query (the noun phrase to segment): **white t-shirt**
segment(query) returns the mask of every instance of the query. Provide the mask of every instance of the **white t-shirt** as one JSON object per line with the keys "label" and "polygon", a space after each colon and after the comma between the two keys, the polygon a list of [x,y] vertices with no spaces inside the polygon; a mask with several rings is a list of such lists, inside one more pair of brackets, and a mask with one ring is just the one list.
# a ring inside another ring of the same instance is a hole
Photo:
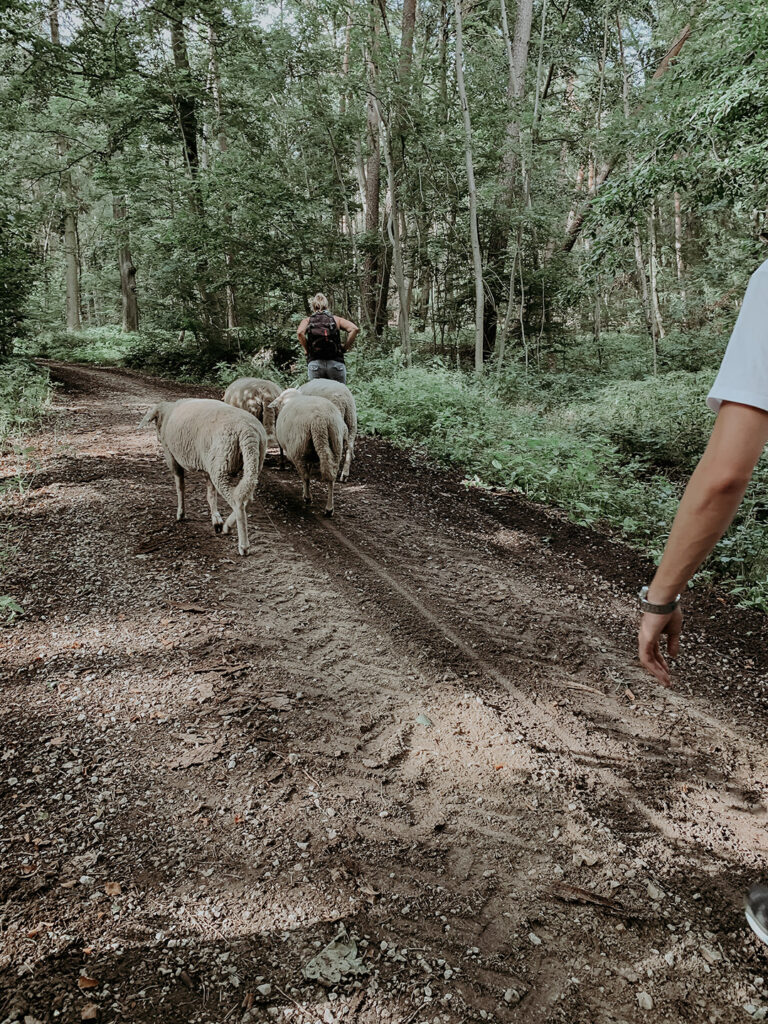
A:
{"label": "white t-shirt", "polygon": [[707,399],[707,404],[716,413],[723,401],[730,401],[759,408],[768,411],[768,259],[751,276],[739,315],[730,339],[716,379]]}

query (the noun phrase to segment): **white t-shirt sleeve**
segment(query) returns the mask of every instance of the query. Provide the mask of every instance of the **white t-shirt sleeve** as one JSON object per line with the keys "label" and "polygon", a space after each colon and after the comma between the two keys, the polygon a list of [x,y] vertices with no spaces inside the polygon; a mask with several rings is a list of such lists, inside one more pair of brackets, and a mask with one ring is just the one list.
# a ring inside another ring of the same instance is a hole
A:
{"label": "white t-shirt sleeve", "polygon": [[729,342],[717,377],[707,399],[707,404],[716,413],[723,401],[730,401],[759,408],[768,411],[768,261],[765,261],[751,276],[740,312]]}

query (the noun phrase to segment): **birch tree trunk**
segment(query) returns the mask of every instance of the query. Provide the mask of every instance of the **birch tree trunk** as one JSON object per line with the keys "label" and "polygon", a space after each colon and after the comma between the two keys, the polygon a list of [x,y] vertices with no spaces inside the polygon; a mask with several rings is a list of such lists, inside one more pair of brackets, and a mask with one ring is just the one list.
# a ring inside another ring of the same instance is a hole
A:
{"label": "birch tree trunk", "polygon": [[680,295],[684,307],[686,300],[686,292],[684,284],[684,263],[682,253],[682,214],[681,199],[679,191],[675,189],[674,194],[674,225],[676,272],[677,280],[680,287]]}
{"label": "birch tree trunk", "polygon": [[472,143],[471,118],[466,93],[463,69],[463,50],[461,0],[454,0],[454,9],[456,29],[455,58],[457,84],[463,117],[465,141],[465,158],[468,187],[471,245],[472,251],[475,293],[475,370],[482,373],[484,362],[484,293],[482,259],[479,238],[477,214],[477,191],[475,182]]}
{"label": "birch tree trunk", "polygon": [[368,61],[368,89],[366,129],[368,155],[364,173],[365,195],[365,257],[361,288],[361,303],[367,327],[372,334],[376,331],[378,302],[377,293],[380,265],[380,240],[379,233],[380,211],[380,171],[381,167],[380,116],[377,98],[378,80],[377,56],[378,52],[378,17],[372,6],[375,0],[371,0],[369,56]]}
{"label": "birch tree trunk", "polygon": [[[646,327],[652,342],[654,353],[656,352],[656,334],[641,239],[639,226],[636,219],[633,224],[633,245],[636,269]],[[622,93],[623,109],[625,122],[629,121],[630,116],[629,95],[629,82],[624,50],[621,23],[618,14],[616,19],[621,68],[622,72]],[[632,159],[628,156],[628,168],[632,168]]]}
{"label": "birch tree trunk", "polygon": [[137,332],[139,328],[139,317],[136,280],[136,269],[133,263],[130,247],[130,238],[127,223],[126,203],[124,199],[113,198],[113,217],[116,224],[118,243],[118,265],[120,274],[122,301],[122,328],[125,333]]}
{"label": "birch tree trunk", "polygon": [[[656,339],[663,339],[665,335],[661,314],[658,287],[657,239],[656,232],[656,216],[657,210],[656,201],[652,200],[649,217],[650,268],[650,288]],[[654,348],[654,375],[656,372],[656,348]]]}
{"label": "birch tree trunk", "polygon": [[[77,225],[77,198],[73,184],[71,171],[66,165],[69,144],[64,135],[57,135],[57,150],[62,166],[60,178],[62,195],[64,200],[62,221],[65,262],[65,299],[67,332],[81,331],[80,263]],[[59,15],[58,6],[56,2],[49,10],[49,21],[51,42],[56,47],[60,47]]]}

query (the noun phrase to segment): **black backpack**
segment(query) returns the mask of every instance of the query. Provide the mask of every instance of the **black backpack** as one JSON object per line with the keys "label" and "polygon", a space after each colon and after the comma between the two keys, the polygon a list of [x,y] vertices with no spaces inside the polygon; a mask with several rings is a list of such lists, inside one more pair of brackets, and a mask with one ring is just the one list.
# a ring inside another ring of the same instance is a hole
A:
{"label": "black backpack", "polygon": [[339,329],[335,319],[329,312],[324,310],[310,315],[306,331],[307,345],[307,353],[310,360],[318,359],[323,360],[338,360],[343,361],[343,349]]}

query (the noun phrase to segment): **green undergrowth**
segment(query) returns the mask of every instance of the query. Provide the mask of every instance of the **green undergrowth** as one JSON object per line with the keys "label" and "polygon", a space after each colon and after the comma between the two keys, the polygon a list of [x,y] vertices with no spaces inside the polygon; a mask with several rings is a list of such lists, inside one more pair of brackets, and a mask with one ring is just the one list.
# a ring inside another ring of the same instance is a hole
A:
{"label": "green undergrowth", "polygon": [[[712,379],[712,371],[676,372],[645,380],[612,382],[589,391],[588,397],[560,395],[554,403],[546,387],[540,390],[530,379],[483,379],[439,366],[404,368],[382,361],[377,370],[354,382],[362,431],[384,437],[397,445],[416,449],[438,465],[463,470],[471,484],[520,492],[531,499],[563,508],[574,522],[587,526],[606,526],[657,560],[661,554],[685,481],[704,448],[714,420],[704,401]],[[746,604],[768,609],[768,465],[762,461],[733,527],[717,548],[696,582],[718,578]]]}
{"label": "green undergrowth", "polygon": [[[51,386],[48,371],[22,358],[8,358],[0,362],[0,445],[5,453],[16,455],[20,465],[24,460],[24,435],[41,422],[49,405]],[[4,503],[7,495],[25,486],[25,476],[20,469],[4,475],[0,490],[0,506]],[[15,597],[0,591],[0,622],[11,621],[23,612]],[[3,574],[3,567],[13,553],[11,538],[12,519],[0,528],[0,578]]]}
{"label": "green undergrowth", "polygon": [[12,437],[30,429],[41,420],[48,406],[51,386],[48,371],[23,358],[10,358],[0,362],[0,443],[7,444]]}

